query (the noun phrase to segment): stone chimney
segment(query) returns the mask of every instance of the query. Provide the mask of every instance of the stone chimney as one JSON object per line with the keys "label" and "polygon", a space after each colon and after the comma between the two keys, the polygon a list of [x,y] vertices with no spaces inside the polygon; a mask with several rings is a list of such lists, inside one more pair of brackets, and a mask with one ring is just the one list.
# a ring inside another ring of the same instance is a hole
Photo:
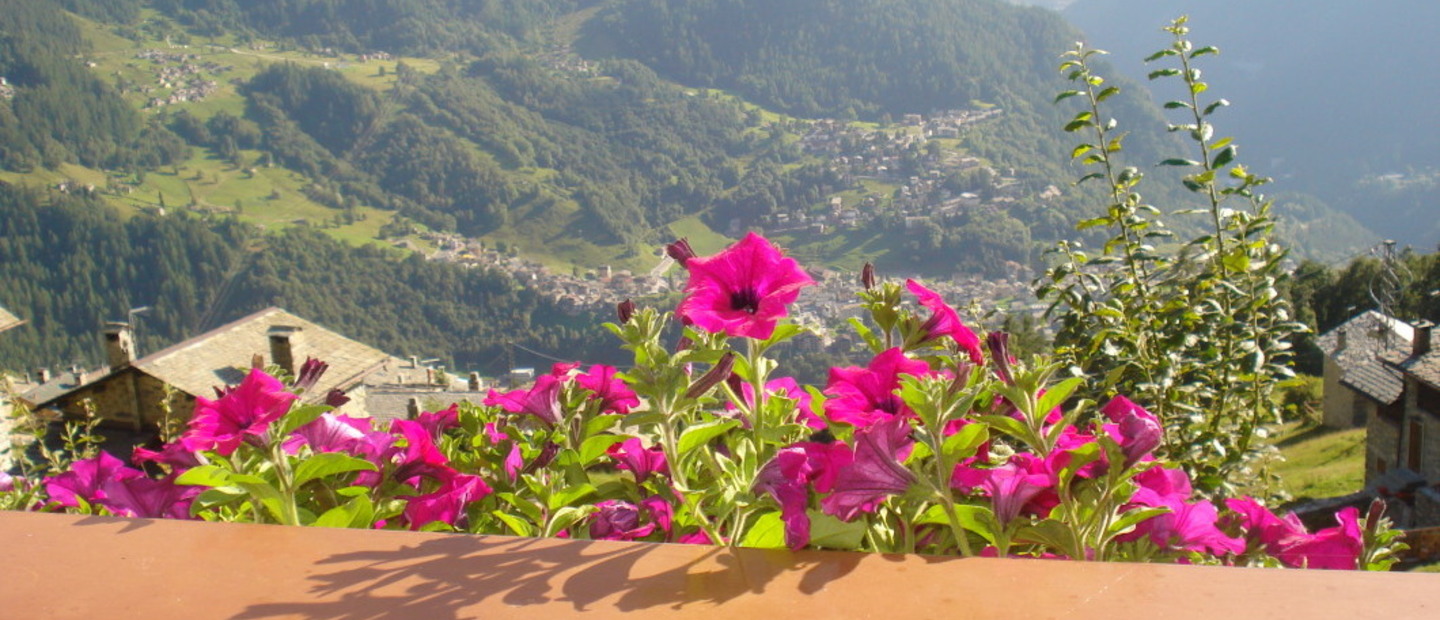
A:
{"label": "stone chimney", "polygon": [[481,391],[481,381],[479,373],[473,371],[468,374],[468,391],[477,392]]}
{"label": "stone chimney", "polygon": [[414,420],[418,418],[421,411],[420,403],[418,398],[410,398],[407,402],[407,407],[406,414],[408,420]]}
{"label": "stone chimney", "polygon": [[296,360],[301,341],[302,328],[296,326],[274,325],[269,329],[268,334],[272,363],[294,376],[298,369]]}
{"label": "stone chimney", "polygon": [[101,333],[110,369],[115,370],[132,363],[135,359],[135,346],[132,328],[128,323],[120,322],[108,322]]}
{"label": "stone chimney", "polygon": [[1347,349],[1347,330],[1344,328],[1340,328],[1336,333],[1336,346],[1334,352],[1334,356],[1338,357],[1340,355]]}
{"label": "stone chimney", "polygon": [[1414,338],[1412,346],[1412,357],[1417,357],[1429,353],[1431,349],[1432,331],[1435,324],[1427,320],[1421,319],[1413,324],[1414,332]]}
{"label": "stone chimney", "polygon": [[34,379],[37,384],[44,384],[49,382],[52,379],[51,372],[48,368],[41,367],[34,370]]}

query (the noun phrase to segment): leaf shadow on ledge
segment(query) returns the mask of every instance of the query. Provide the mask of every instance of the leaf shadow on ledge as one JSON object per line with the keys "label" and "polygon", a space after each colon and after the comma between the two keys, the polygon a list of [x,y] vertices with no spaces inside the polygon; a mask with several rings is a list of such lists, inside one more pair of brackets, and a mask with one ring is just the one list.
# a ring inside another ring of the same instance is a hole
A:
{"label": "leaf shadow on ledge", "polygon": [[634,611],[665,606],[677,611],[691,605],[720,605],[747,594],[761,594],[779,576],[800,572],[798,580],[788,575],[783,586],[807,595],[821,592],[827,584],[852,572],[867,554],[838,552],[799,552],[762,550],[647,543],[616,543],[474,536],[451,536],[393,549],[338,554],[319,562],[309,577],[314,600],[253,604],[234,618],[251,619],[294,616],[354,620],[383,617],[448,618],[470,617],[490,605],[501,604],[512,607],[570,605],[568,610],[552,607],[551,612],[611,610]]}

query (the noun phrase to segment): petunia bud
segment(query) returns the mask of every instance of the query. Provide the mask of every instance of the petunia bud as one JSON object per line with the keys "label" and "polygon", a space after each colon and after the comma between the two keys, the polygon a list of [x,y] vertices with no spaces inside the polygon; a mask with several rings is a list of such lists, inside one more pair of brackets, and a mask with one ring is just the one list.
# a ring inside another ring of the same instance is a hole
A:
{"label": "petunia bud", "polygon": [[302,391],[307,391],[313,388],[321,377],[329,368],[329,364],[317,359],[308,357],[302,365],[294,382],[294,386]]}
{"label": "petunia bud", "polygon": [[735,356],[733,352],[726,352],[722,358],[708,371],[693,383],[683,396],[688,399],[694,399],[704,395],[711,389],[730,376],[733,368]]}
{"label": "petunia bud", "polygon": [[987,347],[990,351],[997,375],[1004,383],[1013,384],[1013,377],[1011,368],[1012,358],[1008,349],[1008,333],[998,331],[989,333],[986,340]]}
{"label": "petunia bud", "polygon": [[620,324],[627,324],[635,312],[636,307],[633,301],[629,299],[627,299],[617,305],[617,315]]}
{"label": "petunia bud", "polygon": [[668,255],[683,267],[686,267],[689,260],[697,256],[689,244],[687,238],[682,238],[674,242],[665,246],[665,250]]}
{"label": "petunia bud", "polygon": [[324,401],[327,406],[337,408],[351,401],[351,399],[338,389],[331,389],[326,395]]}
{"label": "petunia bud", "polygon": [[866,290],[873,290],[876,283],[875,274],[875,268],[873,264],[867,261],[862,268],[861,275],[861,283]]}

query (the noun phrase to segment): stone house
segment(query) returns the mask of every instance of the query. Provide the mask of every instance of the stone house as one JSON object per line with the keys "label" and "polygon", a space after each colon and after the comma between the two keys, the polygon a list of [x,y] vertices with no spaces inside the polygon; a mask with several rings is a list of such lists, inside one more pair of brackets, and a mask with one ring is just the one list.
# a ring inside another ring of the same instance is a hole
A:
{"label": "stone house", "polygon": [[1381,360],[1382,355],[1389,353],[1402,353],[1410,349],[1414,329],[1404,322],[1372,310],[1358,315],[1319,337],[1318,345],[1323,353],[1323,425],[1332,428],[1350,428],[1365,425],[1383,409],[1392,408],[1390,415],[1397,414],[1403,383],[1399,370],[1387,367]]}
{"label": "stone house", "polygon": [[92,407],[105,426],[142,430],[158,428],[168,416],[188,419],[198,396],[214,397],[215,388],[239,383],[253,365],[276,365],[293,374],[307,358],[316,358],[330,365],[317,384],[304,395],[303,402],[321,402],[331,390],[338,390],[352,399],[340,411],[352,415],[369,415],[364,406],[366,385],[384,380],[404,382],[403,373],[411,364],[276,307],[270,307],[137,360],[131,325],[110,322],[101,334],[109,366],[89,377],[80,372],[72,382],[45,385],[21,396],[34,408],[54,410],[67,417],[83,415],[86,407]]}
{"label": "stone house", "polygon": [[1407,527],[1440,526],[1440,350],[1435,346],[1432,322],[1421,321],[1413,324],[1414,336],[1411,347],[1403,351],[1391,351],[1382,357],[1385,366],[1399,373],[1404,381],[1397,407],[1384,410],[1371,417],[1367,429],[1367,485],[1388,498],[1396,524]]}

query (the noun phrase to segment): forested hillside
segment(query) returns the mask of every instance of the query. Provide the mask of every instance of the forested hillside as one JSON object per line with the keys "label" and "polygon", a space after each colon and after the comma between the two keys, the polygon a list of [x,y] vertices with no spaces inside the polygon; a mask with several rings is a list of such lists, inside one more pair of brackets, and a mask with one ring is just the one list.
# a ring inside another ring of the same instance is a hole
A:
{"label": "forested hillside", "polygon": [[[611,360],[617,351],[594,315],[568,316],[536,291],[524,288],[503,273],[425,261],[416,255],[404,260],[376,248],[350,248],[316,232],[302,229],[271,236],[230,220],[216,221],[184,216],[122,218],[112,209],[92,199],[0,186],[0,297],[0,303],[30,322],[0,338],[0,367],[18,371],[39,366],[94,365],[102,360],[97,333],[106,320],[125,319],[130,308],[151,306],[140,318],[140,348],[148,353],[274,303],[359,340],[398,355],[416,354],[494,373],[504,372],[504,342],[513,340],[538,351],[562,352],[578,359]],[[520,362],[545,363],[522,352],[516,354]]]}

